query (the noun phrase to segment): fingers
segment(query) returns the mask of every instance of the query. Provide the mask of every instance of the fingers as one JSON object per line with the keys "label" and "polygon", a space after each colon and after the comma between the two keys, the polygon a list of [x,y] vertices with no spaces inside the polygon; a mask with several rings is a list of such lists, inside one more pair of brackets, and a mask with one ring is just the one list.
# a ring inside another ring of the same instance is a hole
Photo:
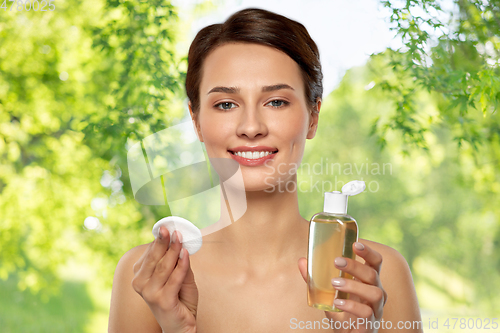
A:
{"label": "fingers", "polygon": [[[377,271],[377,275],[379,276],[381,271],[381,267],[383,260],[382,255],[378,252],[372,249],[367,245],[363,244],[359,242],[355,242],[353,245],[353,250],[354,248],[356,254],[361,257],[365,260],[365,264],[373,268]],[[377,284],[381,289],[383,293],[384,297],[383,305],[385,305],[387,298],[387,293],[382,287],[379,279]]]}
{"label": "fingers", "polygon": [[355,242],[353,245],[353,249],[356,254],[364,259],[366,264],[376,270],[379,275],[380,273],[381,265],[383,260],[382,256],[379,252],[375,251],[368,246],[359,242]]}
{"label": "fingers", "polygon": [[[134,267],[134,273],[137,273],[141,267],[145,259],[151,250],[153,246],[158,239],[156,239],[152,242],[151,242],[146,250],[135,264],[134,263],[133,269]],[[159,231],[159,235],[161,235],[166,243],[169,244],[170,242],[170,235],[167,229],[163,227],[161,227]]]}
{"label": "fingers", "polygon": [[347,258],[339,257],[335,259],[335,263],[336,267],[349,274],[366,283],[374,285],[380,285],[379,277],[382,261],[382,255],[368,246],[359,242],[355,242],[353,245],[353,249],[356,254],[364,259],[365,263],[363,264],[355,260]]}
{"label": "fingers", "polygon": [[385,299],[384,290],[376,286],[365,284],[351,279],[335,278],[331,281],[335,289],[357,296],[363,300],[369,303],[369,305],[373,310],[374,314],[376,318],[381,318],[383,312],[383,308]]}
{"label": "fingers", "polygon": [[[348,300],[340,299],[334,300],[335,307],[344,311],[352,314],[360,318],[364,318],[366,323],[366,321],[372,321],[374,318],[374,314],[372,309],[369,305],[360,303],[353,300],[347,299]],[[336,313],[326,312],[327,316],[330,317]]]}
{"label": "fingers", "polygon": [[[160,260],[164,255],[169,248],[170,238],[169,232],[164,228],[160,228],[160,233],[161,237],[156,238],[150,245],[147,250],[144,254],[142,260],[140,259],[134,266],[135,276],[133,280],[133,286],[136,291],[140,293],[147,282],[153,273],[157,265]],[[165,229],[163,233],[161,229]],[[137,271],[137,266],[139,268]]]}
{"label": "fingers", "polygon": [[[182,248],[182,258],[178,259],[177,265],[170,276],[165,284],[165,289],[170,293],[178,294],[181,288],[183,283],[189,283],[194,282],[194,276],[190,267],[189,254],[186,249]],[[189,272],[189,276],[186,276],[188,272]]]}
{"label": "fingers", "polygon": [[300,257],[298,261],[299,270],[305,282],[307,282],[307,259],[304,257]]}
{"label": "fingers", "polygon": [[362,243],[356,242],[353,245],[354,252],[365,260],[364,264],[352,259],[348,258],[339,257],[335,259],[335,266],[344,272],[353,276],[356,280],[338,278],[332,279],[332,283],[336,289],[351,293],[366,301],[373,312],[376,318],[380,318],[383,312],[383,308],[387,299],[387,293],[382,287],[379,275],[382,262],[382,258],[381,254]]}
{"label": "fingers", "polygon": [[187,271],[186,276],[184,280],[184,283],[195,284],[195,280],[193,272],[190,265],[190,259],[189,254],[186,249],[184,252],[187,257],[188,268]]}
{"label": "fingers", "polygon": [[362,282],[367,283],[373,285],[379,285],[379,276],[377,271],[373,268],[368,265],[364,264],[352,259],[348,258],[341,257],[337,257],[334,262],[336,267],[340,270],[353,276]]}
{"label": "fingers", "polygon": [[169,248],[161,259],[157,263],[153,272],[150,279],[149,286],[147,286],[153,290],[157,290],[161,289],[170,278],[173,271],[175,267],[178,262],[179,257],[182,247],[182,234],[178,231],[174,231],[173,236],[173,241]]}

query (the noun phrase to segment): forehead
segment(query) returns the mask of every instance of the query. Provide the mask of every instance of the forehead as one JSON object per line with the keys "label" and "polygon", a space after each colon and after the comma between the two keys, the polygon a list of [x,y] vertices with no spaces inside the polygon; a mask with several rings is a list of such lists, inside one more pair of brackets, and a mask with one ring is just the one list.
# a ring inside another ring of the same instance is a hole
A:
{"label": "forehead", "polygon": [[265,45],[246,43],[229,43],[218,47],[211,52],[204,61],[200,88],[201,96],[205,95],[214,86],[236,86],[246,89],[260,88],[261,86],[279,83],[285,83],[291,85],[297,92],[303,90],[302,77],[299,65],[290,57],[285,53],[279,50]]}

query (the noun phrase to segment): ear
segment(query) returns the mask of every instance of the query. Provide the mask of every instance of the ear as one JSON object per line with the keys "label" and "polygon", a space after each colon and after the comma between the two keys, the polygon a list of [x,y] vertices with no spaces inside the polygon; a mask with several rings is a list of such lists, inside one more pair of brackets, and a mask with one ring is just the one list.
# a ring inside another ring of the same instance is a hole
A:
{"label": "ear", "polygon": [[189,111],[192,119],[193,125],[195,129],[197,135],[200,142],[204,142],[201,133],[201,131],[198,120],[198,115],[194,114],[194,113],[192,110],[192,106],[190,101],[189,100],[188,105]]}
{"label": "ear", "polygon": [[310,115],[310,119],[308,131],[306,138],[309,139],[313,139],[315,136],[318,124],[319,118],[319,113],[321,106],[321,99],[318,97],[316,104],[315,109]]}

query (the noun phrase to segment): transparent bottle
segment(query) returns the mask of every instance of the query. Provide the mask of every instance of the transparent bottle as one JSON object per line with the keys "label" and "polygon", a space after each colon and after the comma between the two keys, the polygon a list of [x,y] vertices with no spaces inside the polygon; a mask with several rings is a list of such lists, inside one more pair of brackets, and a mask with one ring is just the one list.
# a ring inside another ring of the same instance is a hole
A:
{"label": "transparent bottle", "polygon": [[342,187],[342,191],[325,192],[324,211],[313,215],[310,221],[309,236],[307,273],[308,297],[308,305],[326,311],[340,312],[332,302],[336,299],[349,299],[349,294],[335,289],[330,280],[335,277],[340,277],[353,280],[353,276],[336,268],[334,263],[335,257],[343,257],[355,259],[355,254],[352,249],[353,243],[358,240],[358,226],[354,218],[347,214],[347,197],[361,193],[365,188],[365,183],[361,181],[351,181]]}

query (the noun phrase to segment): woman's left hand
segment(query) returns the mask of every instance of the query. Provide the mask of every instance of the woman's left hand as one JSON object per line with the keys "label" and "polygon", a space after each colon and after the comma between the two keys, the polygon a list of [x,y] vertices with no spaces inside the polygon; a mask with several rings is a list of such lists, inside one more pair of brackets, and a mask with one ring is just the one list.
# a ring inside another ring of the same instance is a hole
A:
{"label": "woman's left hand", "polygon": [[[383,308],[387,299],[387,294],[381,285],[380,276],[380,272],[382,261],[382,255],[368,246],[357,241],[353,246],[354,253],[365,260],[364,264],[352,259],[341,257],[335,258],[335,266],[344,272],[351,275],[356,279],[332,278],[332,284],[335,289],[351,294],[348,300],[343,300],[338,299],[334,301],[335,306],[344,312],[333,312],[325,311],[325,316],[331,320],[331,326],[335,332],[376,332],[383,326],[380,322],[383,314]],[[307,258],[301,257],[298,263],[300,272],[307,283]]]}

